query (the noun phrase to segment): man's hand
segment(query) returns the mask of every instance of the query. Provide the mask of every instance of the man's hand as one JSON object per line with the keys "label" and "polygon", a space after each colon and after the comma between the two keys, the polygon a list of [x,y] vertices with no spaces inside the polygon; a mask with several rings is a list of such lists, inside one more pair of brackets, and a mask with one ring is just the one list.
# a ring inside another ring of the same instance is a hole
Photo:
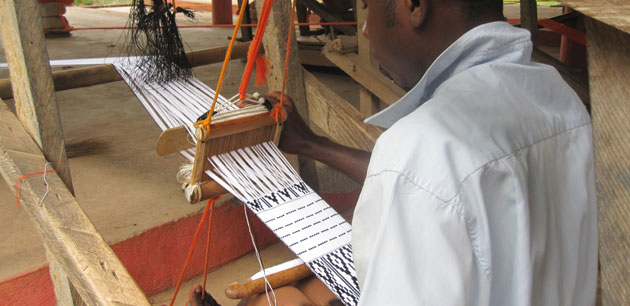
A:
{"label": "man's hand", "polygon": [[[285,95],[283,102],[283,106],[287,120],[285,122],[284,126],[278,147],[283,151],[290,154],[306,155],[307,156],[313,145],[321,137],[316,135],[304,121],[299,114],[295,107],[291,98]],[[281,95],[279,92],[270,92],[262,97],[268,100],[274,105],[280,103]]]}
{"label": "man's hand", "polygon": [[[360,184],[364,182],[371,153],[343,146],[332,141],[325,137],[319,136],[315,134],[299,115],[291,99],[285,95],[283,101],[283,105],[287,119],[284,126],[278,147],[283,151],[290,154],[296,154],[319,161],[340,171],[348,176]],[[280,102],[281,93],[271,91],[268,95],[262,95],[274,105]]]}

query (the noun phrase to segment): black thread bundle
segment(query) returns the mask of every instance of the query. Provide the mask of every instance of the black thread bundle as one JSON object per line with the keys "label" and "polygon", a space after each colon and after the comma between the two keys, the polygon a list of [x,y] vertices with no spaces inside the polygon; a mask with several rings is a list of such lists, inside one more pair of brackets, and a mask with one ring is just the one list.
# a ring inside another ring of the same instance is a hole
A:
{"label": "black thread bundle", "polygon": [[178,31],[175,18],[177,13],[181,13],[190,18],[195,18],[192,11],[179,7],[173,10],[173,5],[163,0],[154,0],[148,8],[143,0],[133,0],[129,18],[130,31],[127,35],[126,52],[129,56],[139,56],[136,66],[140,70],[144,80],[148,82],[165,82],[177,79],[184,79],[192,76],[191,66],[187,59],[181,38]]}

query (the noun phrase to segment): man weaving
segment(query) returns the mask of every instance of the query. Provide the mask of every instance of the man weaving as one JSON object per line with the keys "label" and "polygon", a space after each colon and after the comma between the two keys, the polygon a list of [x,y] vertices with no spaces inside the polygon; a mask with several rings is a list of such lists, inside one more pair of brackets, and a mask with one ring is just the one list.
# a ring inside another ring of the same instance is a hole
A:
{"label": "man weaving", "polygon": [[[371,153],[343,147],[315,134],[304,124],[290,104],[287,108],[288,118],[280,143],[281,150],[319,160],[342,171],[364,185],[353,218],[353,253],[361,294],[360,305],[594,305],[597,276],[597,225],[590,118],[580,100],[553,68],[531,62],[532,45],[528,31],[504,23],[501,0],[364,0],[368,15],[364,31],[382,68],[401,86],[411,90],[397,103],[368,119],[368,123],[386,128]],[[193,302],[201,304],[198,294],[192,292]],[[276,93],[270,99],[280,98]]]}

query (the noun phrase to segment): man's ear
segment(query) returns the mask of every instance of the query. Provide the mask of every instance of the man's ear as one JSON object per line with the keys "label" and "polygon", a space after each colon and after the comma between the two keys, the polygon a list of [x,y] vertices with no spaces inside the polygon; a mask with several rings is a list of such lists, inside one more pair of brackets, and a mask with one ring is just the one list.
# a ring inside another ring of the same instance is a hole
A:
{"label": "man's ear", "polygon": [[410,22],[413,27],[416,28],[420,27],[425,21],[428,13],[429,0],[404,0],[407,9],[409,10]]}

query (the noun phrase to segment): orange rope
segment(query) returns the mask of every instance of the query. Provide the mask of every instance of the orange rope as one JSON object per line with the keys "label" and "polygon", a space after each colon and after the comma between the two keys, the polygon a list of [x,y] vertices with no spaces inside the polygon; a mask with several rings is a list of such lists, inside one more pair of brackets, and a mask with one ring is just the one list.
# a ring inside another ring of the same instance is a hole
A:
{"label": "orange rope", "polygon": [[293,12],[295,11],[297,0],[293,1],[290,22],[286,51],[282,84],[281,92],[280,103],[274,106],[271,114],[276,122],[280,122],[281,119],[284,119],[284,112],[283,107],[285,90],[288,71],[292,38],[293,30],[294,16]]}
{"label": "orange rope", "polygon": [[[137,27],[121,26],[113,26],[111,27],[71,27],[68,31],[74,31],[97,30],[117,30],[134,29]],[[319,26],[352,25],[356,25],[356,22],[319,22],[317,23],[296,23],[297,26]],[[216,25],[178,25],[177,28],[224,28],[235,27],[235,25],[227,24],[218,24]],[[240,27],[257,27],[259,24],[241,24]]]}
{"label": "orange rope", "polygon": [[247,58],[248,60],[242,77],[241,82],[239,89],[239,96],[242,101],[245,97],[245,96],[253,68],[257,58],[259,55],[259,51],[268,21],[274,0],[265,0],[262,6],[257,29],[256,34],[250,45],[248,52]]}
{"label": "orange rope", "polygon": [[195,123],[195,126],[202,126],[209,133],[211,119],[218,96],[219,96],[225,73],[227,66],[231,58],[231,55],[238,31],[245,11],[246,5],[242,5],[238,17],[237,23],[235,27],[234,26],[234,31],[229,45],[226,54],[223,64],[218,83],[212,103],[206,119],[200,121]]}
{"label": "orange rope", "polygon": [[39,175],[50,172],[56,172],[56,170],[52,169],[48,169],[46,170],[32,173],[26,174],[20,177],[16,182],[15,188],[16,190],[16,207],[20,208],[20,199],[19,192],[21,181],[26,178]]}
{"label": "orange rope", "polygon": [[188,266],[194,250],[196,243],[202,227],[207,215],[210,205],[210,201],[206,206],[203,214],[196,230],[194,234],[192,242],[183,268],[180,274],[175,290],[174,294],[169,306],[172,306],[175,300],[180,287],[182,283],[185,272]]}
{"label": "orange rope", "polygon": [[221,196],[218,196],[213,198],[209,199],[208,203],[210,206],[210,213],[208,221],[208,225],[207,244],[205,257],[204,272],[203,282],[202,289],[203,287],[202,296],[202,301],[204,300],[206,289],[206,284],[208,269],[208,263],[210,247],[211,232],[213,221],[213,216],[214,212],[215,202]]}

